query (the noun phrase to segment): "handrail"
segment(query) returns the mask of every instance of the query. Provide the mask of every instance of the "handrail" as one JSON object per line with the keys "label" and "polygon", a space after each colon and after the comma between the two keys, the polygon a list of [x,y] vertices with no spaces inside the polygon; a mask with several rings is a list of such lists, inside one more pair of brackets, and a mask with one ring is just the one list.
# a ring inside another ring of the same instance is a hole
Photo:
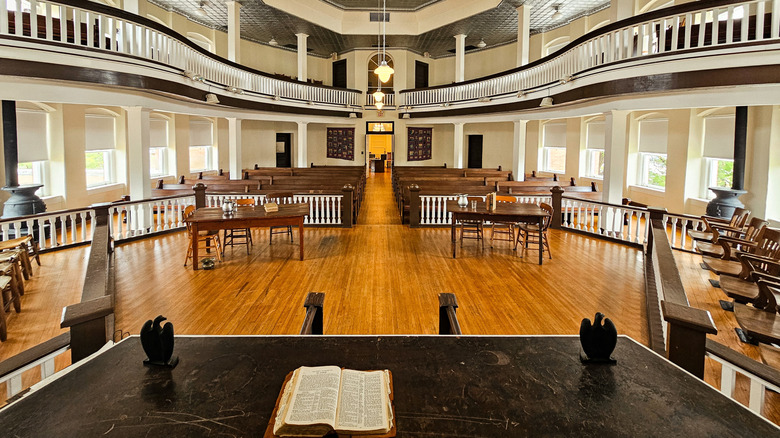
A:
{"label": "handrail", "polygon": [[71,336],[72,362],[76,362],[87,357],[98,350],[107,342],[113,339],[114,329],[114,316],[115,284],[113,254],[113,240],[111,236],[109,221],[109,209],[111,203],[93,205],[96,214],[94,230],[82,294],[81,302],[64,308],[60,327],[70,329]]}
{"label": "handrail", "polygon": [[[651,342],[657,339],[658,315],[661,315],[666,326],[666,350],[668,359],[701,379],[704,378],[706,334],[716,334],[717,330],[709,312],[689,306],[687,298],[667,235],[664,219],[665,210],[650,208],[651,231],[647,244],[647,252],[645,258],[646,274],[651,274],[655,278],[646,278],[646,288],[648,312],[648,322],[651,333]],[[661,346],[651,345],[656,351]]]}
{"label": "handrail", "polygon": [[[167,27],[143,17],[108,6],[82,0],[42,1],[35,3],[45,5],[45,12],[39,15],[36,10],[29,12],[8,10],[5,2],[0,3],[0,34],[14,38],[28,38],[35,41],[41,40],[78,47],[86,47],[108,53],[129,56],[167,65],[185,74],[195,81],[204,81],[223,86],[230,91],[250,92],[269,97],[352,107],[360,107],[362,92],[355,90],[318,85],[282,78],[235,63],[211,53],[191,42],[185,37]],[[55,22],[61,19],[57,17],[65,17],[73,31],[71,36],[64,28],[55,36]],[[30,35],[24,34],[22,22],[25,15],[30,15]],[[9,15],[13,17],[15,26],[11,26]]]}
{"label": "handrail", "polygon": [[[762,40],[777,41],[780,37],[780,7],[772,0],[705,0],[662,9],[616,22],[583,35],[556,52],[524,66],[468,81],[419,89],[403,90],[399,92],[399,105],[408,109],[439,104],[445,105],[538,90],[571,80],[577,75],[596,68],[629,60],[645,59],[665,53],[724,47]],[[734,18],[734,8],[742,6],[755,10],[744,14],[742,19]],[[717,19],[722,10],[730,14],[725,22]],[[749,35],[751,19],[756,24],[753,38]],[[771,23],[768,38],[763,34],[764,27]],[[648,45],[647,53],[642,49],[644,44]],[[713,16],[712,21],[707,21],[708,14]],[[691,30],[698,25],[695,36]],[[767,13],[771,21],[766,21]],[[705,38],[706,31],[711,33]],[[725,23],[725,30],[720,29]]]}
{"label": "handrail", "polygon": [[45,379],[55,373],[55,365],[54,361],[56,357],[66,352],[70,347],[70,333],[66,332],[24,351],[1,362],[0,363],[0,383],[6,382],[8,402],[22,391],[22,373],[35,367],[40,367],[40,372],[41,380]]}

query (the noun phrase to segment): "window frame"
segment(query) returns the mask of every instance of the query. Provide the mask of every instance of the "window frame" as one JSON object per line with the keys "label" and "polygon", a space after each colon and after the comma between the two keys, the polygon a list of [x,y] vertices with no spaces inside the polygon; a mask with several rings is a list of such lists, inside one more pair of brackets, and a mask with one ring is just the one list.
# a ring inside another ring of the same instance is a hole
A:
{"label": "window frame", "polygon": [[[48,184],[46,184],[46,180],[48,173],[48,160],[41,161],[21,162],[17,163],[17,175],[21,177],[22,172],[19,166],[23,164],[31,164],[32,184],[40,184],[44,186],[35,192],[40,196],[47,196],[49,193]],[[19,185],[24,185],[21,180]]]}
{"label": "window frame", "polygon": [[103,171],[104,179],[99,183],[94,183],[90,184],[87,177],[86,185],[87,189],[91,189],[111,185],[116,183],[116,175],[115,166],[116,160],[115,153],[115,149],[105,149],[103,150],[91,150],[85,151],[85,175],[86,177],[89,170],[86,166],[86,160],[87,154],[96,153],[103,153]]}
{"label": "window frame", "polygon": [[[707,157],[703,157],[704,169],[702,173],[703,176],[702,181],[702,198],[707,199],[711,199],[715,197],[715,194],[709,190],[709,187],[721,187],[717,185],[718,166],[719,162],[728,162],[733,163],[734,159],[730,159]],[[730,188],[733,184],[733,174],[732,179],[728,186],[724,186],[722,187]]]}
{"label": "window frame", "polygon": [[[543,156],[543,171],[558,174],[565,174],[566,170],[565,168],[566,164],[566,160],[567,148],[564,146],[545,146],[542,148]],[[552,169],[550,165],[550,155],[553,150],[563,150],[564,156],[563,163],[564,161],[564,169]]]}
{"label": "window frame", "polygon": [[[168,148],[164,146],[160,146],[156,147],[149,147],[150,159],[150,177],[154,178],[169,175],[168,164]],[[153,167],[152,152],[157,150],[159,154],[159,159],[158,164],[160,165],[161,173],[153,173]]]}
{"label": "window frame", "polygon": [[[639,152],[640,162],[640,170],[639,174],[640,178],[637,182],[638,185],[646,188],[664,191],[665,189],[665,181],[663,186],[658,186],[649,183],[649,159],[656,157],[662,157],[667,160],[668,160],[668,154],[664,154],[648,152]],[[668,161],[664,170],[664,176],[666,176],[668,168]]]}
{"label": "window frame", "polygon": [[[188,161],[190,173],[208,171],[216,170],[216,161],[214,158],[214,146],[210,145],[190,145],[188,151]],[[206,151],[206,168],[202,169],[192,169],[192,150],[195,148],[204,148]]]}
{"label": "window frame", "polygon": [[592,148],[590,149],[586,149],[586,175],[588,178],[599,179],[603,180],[604,176],[604,169],[600,169],[601,171],[599,174],[598,171],[593,171],[593,166],[594,160],[593,155],[597,153],[602,155],[602,157],[599,161],[605,163],[605,149],[598,149]]}

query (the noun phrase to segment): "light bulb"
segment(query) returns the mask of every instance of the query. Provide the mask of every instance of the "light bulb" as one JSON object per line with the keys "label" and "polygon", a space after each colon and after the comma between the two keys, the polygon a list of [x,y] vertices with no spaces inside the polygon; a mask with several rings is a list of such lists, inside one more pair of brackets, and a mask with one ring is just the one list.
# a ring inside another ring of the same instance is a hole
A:
{"label": "light bulb", "polygon": [[378,75],[379,79],[382,83],[386,83],[390,78],[394,71],[387,63],[384,59],[379,66],[373,72]]}

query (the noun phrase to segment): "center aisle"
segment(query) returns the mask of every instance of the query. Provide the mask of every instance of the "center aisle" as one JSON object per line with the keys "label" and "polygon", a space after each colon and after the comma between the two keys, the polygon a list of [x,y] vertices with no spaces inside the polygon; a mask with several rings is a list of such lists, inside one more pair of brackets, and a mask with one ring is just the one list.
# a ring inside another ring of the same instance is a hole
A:
{"label": "center aisle", "polygon": [[366,180],[365,195],[359,216],[358,225],[401,225],[400,218],[392,189],[392,174],[389,168],[385,173],[370,173]]}

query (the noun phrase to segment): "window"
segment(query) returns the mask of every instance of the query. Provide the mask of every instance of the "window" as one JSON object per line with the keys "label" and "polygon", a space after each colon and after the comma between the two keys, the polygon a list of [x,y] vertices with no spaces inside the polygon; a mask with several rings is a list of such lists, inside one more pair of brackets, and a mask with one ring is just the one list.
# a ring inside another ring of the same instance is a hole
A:
{"label": "window", "polygon": [[[16,107],[17,121],[18,145],[18,171],[18,180],[20,185],[39,184],[45,184],[45,174],[49,161],[47,132],[48,124],[48,115],[44,110],[20,108]],[[35,192],[39,195],[49,195],[49,187],[44,187]]]}
{"label": "window", "polygon": [[150,123],[150,177],[157,177],[171,174],[168,170],[168,121],[164,119],[151,118]]}
{"label": "window", "polygon": [[668,119],[647,119],[645,120],[640,120],[638,125],[639,135],[638,147],[640,163],[639,164],[640,171],[637,183],[642,186],[658,189],[665,189],[667,163]]}
{"label": "window", "polygon": [[600,179],[604,177],[605,155],[605,149],[604,121],[594,121],[586,123],[586,163],[585,168],[586,172],[586,176]]}
{"label": "window", "polygon": [[190,172],[196,172],[215,169],[215,164],[213,142],[213,123],[208,120],[190,120],[190,146],[189,150]]}
{"label": "window", "polygon": [[110,184],[114,182],[113,167],[113,149],[109,150],[95,150],[86,152],[86,167],[87,187],[93,187]]}
{"label": "window", "polygon": [[664,189],[665,185],[667,162],[667,158],[665,154],[642,153],[640,154],[642,162],[641,169],[641,180],[639,181],[640,185],[653,188]]}
{"label": "window", "polygon": [[547,172],[560,173],[565,173],[566,165],[566,122],[549,122],[544,125],[543,132],[543,139],[542,170]]}
{"label": "window", "polygon": [[701,198],[713,198],[715,194],[708,190],[709,187],[731,187],[733,179],[733,157],[735,122],[735,114],[727,114],[711,115],[704,118],[704,138],[702,154],[703,158],[702,162],[704,167],[702,173]]}
{"label": "window", "polygon": [[[369,59],[368,66],[368,94],[372,94],[380,88],[380,82],[378,77],[373,71],[380,65],[383,58],[381,53],[378,53]],[[393,83],[395,75],[392,75],[388,81],[388,82],[381,84],[381,88],[385,94],[393,93]],[[385,55],[384,59],[391,68],[394,68],[394,64],[392,59],[389,55]]]}
{"label": "window", "polygon": [[116,146],[115,117],[101,114],[87,114],[85,118],[86,132],[86,150],[85,154],[87,187],[93,187],[115,183],[114,160],[114,150]]}

